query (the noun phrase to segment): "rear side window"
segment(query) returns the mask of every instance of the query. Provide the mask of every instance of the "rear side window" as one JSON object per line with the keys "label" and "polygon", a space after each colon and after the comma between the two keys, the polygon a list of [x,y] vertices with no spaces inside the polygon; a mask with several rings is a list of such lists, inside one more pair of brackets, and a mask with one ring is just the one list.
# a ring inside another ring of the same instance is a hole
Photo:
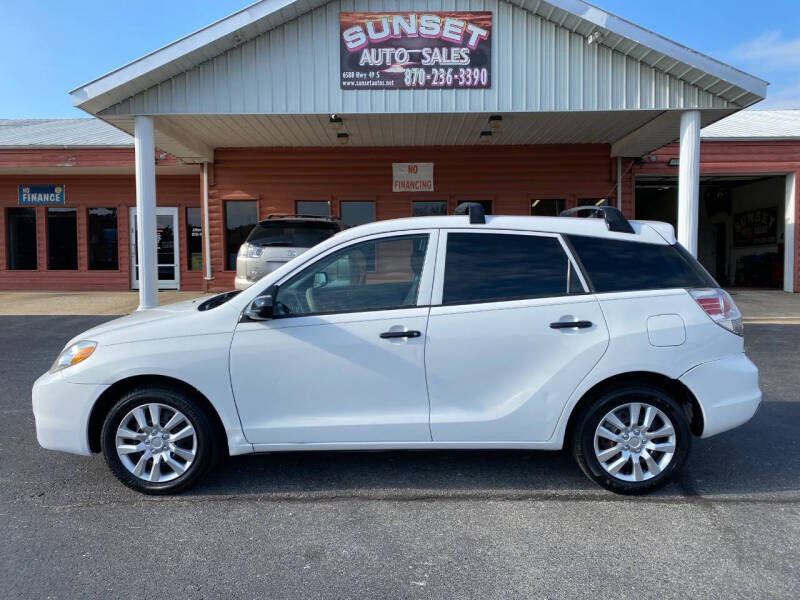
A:
{"label": "rear side window", "polygon": [[571,293],[583,293],[583,289],[558,239],[554,237],[527,235],[476,233],[448,233],[442,304],[458,304],[482,302],[491,302],[565,295]]}
{"label": "rear side window", "polygon": [[608,292],[695,287],[717,287],[716,283],[691,255],[678,245],[665,245],[607,239],[585,236],[568,235],[568,237],[597,293]]}

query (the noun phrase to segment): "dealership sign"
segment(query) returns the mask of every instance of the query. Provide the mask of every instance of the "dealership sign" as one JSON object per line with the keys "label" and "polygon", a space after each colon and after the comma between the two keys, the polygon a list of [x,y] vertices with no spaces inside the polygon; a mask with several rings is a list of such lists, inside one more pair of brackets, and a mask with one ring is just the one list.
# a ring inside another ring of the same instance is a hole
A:
{"label": "dealership sign", "polygon": [[733,229],[733,239],[735,247],[766,245],[773,245],[777,243],[777,207],[770,207],[739,213],[734,216]]}
{"label": "dealership sign", "polygon": [[393,163],[393,182],[392,186],[393,192],[430,192],[434,191],[433,177],[433,163]]}
{"label": "dealership sign", "polygon": [[491,82],[492,12],[383,12],[367,13],[341,12],[340,17],[340,84],[342,89],[477,89],[490,88]]}
{"label": "dealership sign", "polygon": [[34,186],[18,186],[18,205],[24,205],[61,204],[65,204],[65,185],[36,185]]}

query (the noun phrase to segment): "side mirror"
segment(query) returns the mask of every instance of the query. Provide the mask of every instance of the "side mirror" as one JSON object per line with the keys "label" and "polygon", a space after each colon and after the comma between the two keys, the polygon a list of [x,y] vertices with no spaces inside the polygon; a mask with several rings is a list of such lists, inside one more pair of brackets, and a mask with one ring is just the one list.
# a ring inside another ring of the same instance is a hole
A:
{"label": "side mirror", "polygon": [[245,310],[244,315],[247,319],[255,321],[262,321],[271,319],[273,317],[274,303],[274,298],[272,294],[256,297]]}
{"label": "side mirror", "polygon": [[314,275],[313,286],[314,288],[325,287],[328,283],[328,278],[326,272],[319,272]]}

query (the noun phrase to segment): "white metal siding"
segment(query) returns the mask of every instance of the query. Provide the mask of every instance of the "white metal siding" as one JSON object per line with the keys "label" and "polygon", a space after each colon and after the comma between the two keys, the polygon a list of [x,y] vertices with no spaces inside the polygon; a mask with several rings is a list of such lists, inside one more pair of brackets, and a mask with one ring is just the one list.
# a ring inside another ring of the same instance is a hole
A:
{"label": "white metal siding", "polygon": [[[716,108],[735,107],[730,102],[698,87],[706,78],[700,77],[695,86],[666,71],[674,66],[667,61],[655,68],[623,52],[635,49],[630,41],[608,39],[604,42],[617,48],[587,44],[584,31],[572,32],[569,27],[578,27],[581,21],[568,13],[547,19],[503,0],[338,0],[319,7],[102,111],[102,115],[160,114],[317,114],[507,112],[534,112]],[[493,11],[492,88],[484,90],[341,90],[339,83],[339,11],[366,12],[383,10],[484,10]],[[709,75],[705,84],[716,90],[718,81]]]}

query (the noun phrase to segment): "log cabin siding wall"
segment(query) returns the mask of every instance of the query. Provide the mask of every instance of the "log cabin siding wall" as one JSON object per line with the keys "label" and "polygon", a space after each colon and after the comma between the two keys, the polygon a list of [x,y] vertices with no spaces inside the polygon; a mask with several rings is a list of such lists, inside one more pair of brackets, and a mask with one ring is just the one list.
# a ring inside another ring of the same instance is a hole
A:
{"label": "log cabin siding wall", "polygon": [[[133,175],[94,175],[0,175],[0,290],[126,290],[131,289],[129,237],[129,209],[135,206],[135,179]],[[78,270],[48,270],[47,265],[47,206],[36,206],[37,270],[7,270],[6,208],[18,206],[18,185],[50,185],[55,183],[66,185],[66,207],[77,208]],[[157,205],[178,207],[178,231],[181,265],[180,270],[181,290],[201,290],[203,285],[202,271],[189,271],[185,231],[186,208],[190,206],[200,207],[200,179],[198,175],[158,175],[156,182]],[[118,270],[88,270],[87,208],[104,207],[117,208],[118,244]]]}
{"label": "log cabin siding wall", "polygon": [[[259,219],[273,213],[294,213],[297,200],[329,201],[332,215],[340,215],[339,202],[350,200],[370,200],[376,202],[376,218],[380,220],[411,216],[413,200],[446,200],[450,215],[459,202],[473,200],[492,200],[494,214],[530,215],[530,201],[537,198],[565,198],[567,207],[574,206],[579,198],[600,198],[615,194],[616,163],[610,159],[610,146],[602,144],[488,147],[338,148],[333,149],[313,148],[294,149],[280,148],[219,148],[215,150],[214,176],[209,195],[209,213],[212,251],[213,289],[232,289],[235,272],[224,269],[224,203],[231,200],[257,200]],[[392,162],[434,162],[434,192],[412,193],[392,193]],[[623,206],[632,211],[633,179],[629,172],[624,182]]]}

